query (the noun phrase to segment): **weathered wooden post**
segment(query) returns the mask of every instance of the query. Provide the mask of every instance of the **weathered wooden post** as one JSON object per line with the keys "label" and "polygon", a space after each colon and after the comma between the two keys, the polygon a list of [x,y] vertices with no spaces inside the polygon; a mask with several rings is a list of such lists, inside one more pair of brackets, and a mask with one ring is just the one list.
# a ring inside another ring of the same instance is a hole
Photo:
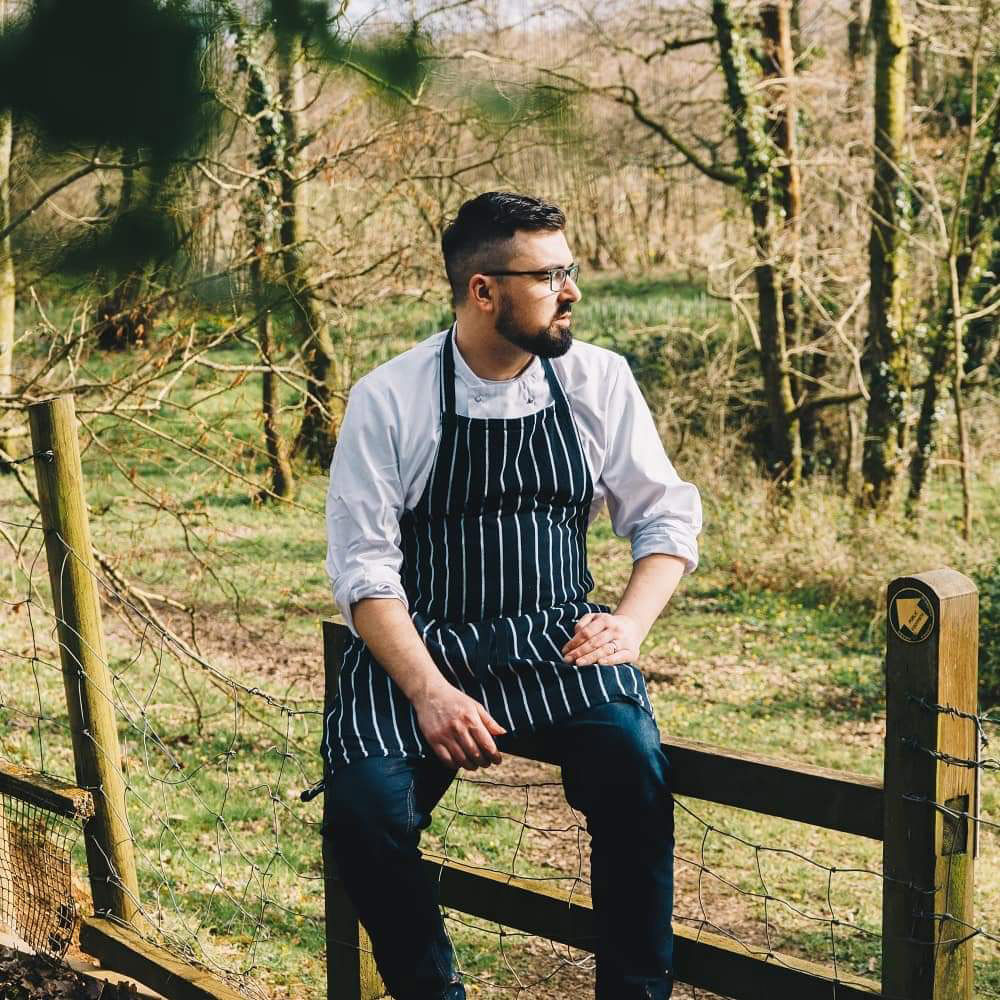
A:
{"label": "weathered wooden post", "polygon": [[[368,936],[359,922],[357,912],[344,889],[328,839],[324,836],[322,848],[324,876],[327,959],[327,1000],[374,1000],[385,995],[385,990],[375,965]],[[348,631],[346,627],[332,621],[323,621],[323,627],[326,705],[330,705],[343,657],[344,644]],[[324,797],[323,824],[325,829],[330,820],[326,797]]]}
{"label": "weathered wooden post", "polygon": [[887,594],[887,712],[884,791],[883,996],[911,1000],[971,1000],[973,981],[973,824],[969,817],[975,810],[977,731],[973,721],[955,713],[975,714],[977,706],[978,594],[971,580],[948,568],[893,580]]}
{"label": "weathered wooden post", "polygon": [[28,408],[48,566],[58,627],[60,653],[78,785],[93,794],[94,816],[83,826],[90,882],[96,914],[117,918],[136,927],[139,920],[138,885],[132,840],[126,816],[124,786],[114,709],[113,690],[109,676],[84,491],[73,396],[68,395],[39,402]]}

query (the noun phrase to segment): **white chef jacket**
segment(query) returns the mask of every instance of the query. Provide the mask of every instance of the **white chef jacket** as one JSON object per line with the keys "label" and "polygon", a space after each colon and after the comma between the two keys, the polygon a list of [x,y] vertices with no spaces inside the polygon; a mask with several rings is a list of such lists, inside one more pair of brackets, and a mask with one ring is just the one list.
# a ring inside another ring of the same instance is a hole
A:
{"label": "white chef jacket", "polygon": [[[402,561],[399,522],[404,510],[416,507],[428,480],[441,436],[439,352],[447,331],[441,331],[367,374],[352,388],[331,466],[326,508],[328,548],[326,566],[336,603],[355,636],[351,605],[365,597],[396,598],[409,607],[400,576]],[[703,522],[698,488],[681,480],[667,457],[647,405],[625,359],[612,351],[577,340],[564,356],[551,361],[568,399],[595,488],[589,518],[592,522],[606,502],[615,534],[630,539],[633,561],[656,552],[683,558],[686,573],[694,570],[698,561],[697,537]],[[470,369],[455,343],[453,347],[456,373],[455,412],[473,418],[516,418],[532,414],[554,402],[540,361],[536,356],[521,374],[510,380],[484,380]]]}

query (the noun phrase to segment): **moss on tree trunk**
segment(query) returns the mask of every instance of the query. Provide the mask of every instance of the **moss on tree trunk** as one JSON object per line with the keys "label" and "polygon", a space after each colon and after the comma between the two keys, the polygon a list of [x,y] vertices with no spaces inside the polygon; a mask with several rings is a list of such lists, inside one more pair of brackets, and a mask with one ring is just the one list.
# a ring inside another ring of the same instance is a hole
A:
{"label": "moss on tree trunk", "polygon": [[[0,240],[0,396],[12,394],[13,388],[13,376],[15,305],[16,293],[14,268],[10,235]],[[11,111],[0,111],[0,227],[6,227],[10,220],[10,167],[13,132]],[[11,415],[0,410],[0,449],[11,455],[12,444],[8,437],[9,423]]]}
{"label": "moss on tree trunk", "polygon": [[906,440],[906,405],[910,389],[908,343],[903,318],[905,282],[907,199],[903,150],[907,113],[907,36],[900,0],[873,0],[872,12],[876,41],[874,175],[869,262],[870,266],[869,323],[862,364],[869,393],[866,429],[862,458],[863,502],[874,509],[885,508],[892,499]]}
{"label": "moss on tree trunk", "polygon": [[733,128],[744,179],[743,190],[751,212],[756,263],[754,273],[758,297],[758,315],[761,367],[769,420],[768,464],[772,474],[796,483],[802,476],[802,458],[798,419],[787,364],[787,350],[781,273],[775,265],[774,221],[772,183],[773,145],[767,133],[765,110],[753,93],[751,61],[745,40],[741,36],[727,0],[713,0],[712,17],[715,26]]}

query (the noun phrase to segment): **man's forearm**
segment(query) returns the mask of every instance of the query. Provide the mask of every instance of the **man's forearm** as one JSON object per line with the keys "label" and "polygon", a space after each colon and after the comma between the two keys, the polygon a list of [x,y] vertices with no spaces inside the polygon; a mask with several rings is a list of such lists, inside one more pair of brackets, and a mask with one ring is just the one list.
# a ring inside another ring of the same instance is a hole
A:
{"label": "man's forearm", "polygon": [[447,682],[430,656],[403,604],[395,598],[364,598],[352,605],[352,613],[356,629],[377,661],[392,678],[410,702],[415,703],[433,688]]}
{"label": "man's forearm", "polygon": [[636,622],[641,631],[641,636],[645,637],[674,592],[684,572],[685,562],[682,558],[662,553],[653,553],[634,562],[628,585],[614,614],[627,616]]}

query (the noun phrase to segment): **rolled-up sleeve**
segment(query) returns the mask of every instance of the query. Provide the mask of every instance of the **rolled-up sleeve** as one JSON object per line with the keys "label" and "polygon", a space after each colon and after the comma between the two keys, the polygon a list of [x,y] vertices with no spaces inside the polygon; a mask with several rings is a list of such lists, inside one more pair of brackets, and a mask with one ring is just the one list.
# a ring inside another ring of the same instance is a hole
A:
{"label": "rolled-up sleeve", "polygon": [[693,572],[698,562],[698,538],[702,525],[702,508],[698,488],[680,478],[666,454],[647,404],[626,362],[621,358],[609,394],[608,418],[610,422],[605,462],[600,478],[606,497],[613,528],[616,534],[630,539],[633,561],[654,553],[663,553],[681,557],[685,563],[685,573]]}
{"label": "rolled-up sleeve", "polygon": [[334,598],[349,628],[357,635],[350,606],[364,597],[395,598],[409,606],[400,575],[402,560],[399,524],[404,502],[395,434],[396,422],[391,418],[384,403],[363,379],[352,390],[341,427],[331,466],[326,504],[327,548],[326,570],[330,579]]}

